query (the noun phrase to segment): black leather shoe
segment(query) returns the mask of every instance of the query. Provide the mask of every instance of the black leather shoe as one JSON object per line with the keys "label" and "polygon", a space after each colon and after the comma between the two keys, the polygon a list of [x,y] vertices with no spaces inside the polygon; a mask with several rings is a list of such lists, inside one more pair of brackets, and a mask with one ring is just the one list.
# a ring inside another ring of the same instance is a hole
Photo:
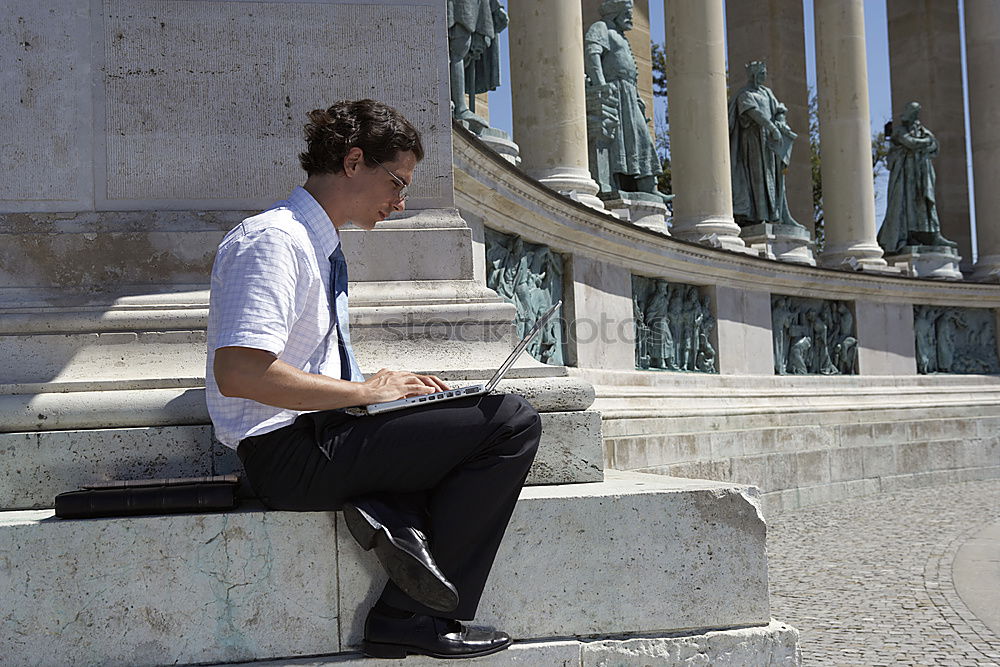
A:
{"label": "black leather shoe", "polygon": [[375,554],[391,580],[406,594],[415,601],[432,609],[445,612],[453,610],[458,606],[459,600],[457,589],[444,575],[436,564],[428,548],[427,539],[421,531],[411,526],[404,525],[383,506],[376,506],[362,499],[354,499],[343,504],[343,511],[346,524],[352,535],[364,550],[374,549]]}
{"label": "black leather shoe", "polygon": [[390,617],[373,608],[366,619],[363,651],[366,656],[377,658],[404,658],[410,654],[426,655],[436,658],[468,658],[488,655],[506,649],[513,642],[507,633],[484,628],[470,628],[457,621],[416,614],[404,619]]}

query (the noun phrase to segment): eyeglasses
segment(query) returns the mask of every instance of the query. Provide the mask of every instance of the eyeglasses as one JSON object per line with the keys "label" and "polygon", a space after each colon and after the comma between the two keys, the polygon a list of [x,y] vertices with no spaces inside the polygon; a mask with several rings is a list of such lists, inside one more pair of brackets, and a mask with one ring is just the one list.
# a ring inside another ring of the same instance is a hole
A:
{"label": "eyeglasses", "polygon": [[408,184],[383,165],[382,163],[372,158],[373,163],[374,162],[383,169],[386,173],[390,175],[395,182],[399,186],[399,190],[397,194],[398,202],[402,202],[406,200],[408,196]]}

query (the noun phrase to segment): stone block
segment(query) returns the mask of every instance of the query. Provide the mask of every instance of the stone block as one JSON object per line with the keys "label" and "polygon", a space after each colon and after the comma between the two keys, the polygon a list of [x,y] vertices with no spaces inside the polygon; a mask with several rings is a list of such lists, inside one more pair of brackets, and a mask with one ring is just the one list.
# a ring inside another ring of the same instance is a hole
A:
{"label": "stone block", "polygon": [[763,453],[764,431],[757,429],[753,430],[728,430],[709,434],[710,450],[702,454],[703,459],[709,456],[718,459],[729,457],[739,457]]}
{"label": "stone block", "polygon": [[[70,431],[40,431],[28,433],[0,433],[0,509],[52,508],[55,494],[77,488],[85,483],[115,479],[139,479],[198,476],[233,473],[242,474],[242,466],[234,450],[214,441],[210,425],[107,429],[85,429]],[[601,438],[601,415],[595,411],[542,412],[543,436],[527,481],[529,485],[601,481],[604,465]]]}
{"label": "stone block", "polygon": [[796,454],[796,469],[799,486],[808,486],[816,484],[830,483],[830,455],[828,450],[802,451]]}
{"label": "stone block", "polygon": [[877,444],[876,439],[873,433],[873,425],[868,423],[861,424],[843,424],[836,427],[839,442],[841,447],[854,446],[865,446]]}
{"label": "stone block", "polygon": [[962,453],[961,448],[963,441],[959,440],[942,440],[927,442],[927,460],[926,469],[931,470],[949,470],[959,467],[959,460]]}
{"label": "stone block", "polygon": [[917,473],[928,469],[928,442],[912,442],[896,445],[898,473]]}
{"label": "stone block", "polygon": [[720,373],[728,375],[773,375],[774,371],[770,293],[763,291],[738,289],[717,285],[714,289],[713,301],[716,309],[718,345],[718,365]]}
{"label": "stone block", "polygon": [[847,495],[846,489],[842,483],[827,483],[814,486],[803,486],[798,489],[798,497],[799,507],[807,507],[819,504],[832,502],[844,499]]}
{"label": "stone block", "polygon": [[669,638],[641,638],[622,640],[609,640],[585,643],[582,648],[581,667],[647,667],[651,665],[712,665],[718,667],[744,667],[750,665],[793,667],[801,663],[798,648],[798,630],[777,621],[771,621],[768,626],[683,635]]}
{"label": "stone block", "polygon": [[772,491],[783,489],[792,489],[798,485],[798,457],[793,453],[783,453],[767,454],[767,468],[765,489]]}
{"label": "stone block", "polygon": [[573,288],[568,294],[567,314],[574,326],[567,328],[570,333],[569,345],[577,366],[584,368],[635,369],[635,328],[633,312],[631,274],[629,270],[577,254],[571,258],[569,275]]}
{"label": "stone block", "polygon": [[[608,470],[605,483],[525,488],[503,541],[478,614],[480,622],[500,624],[514,636],[537,637],[660,632],[668,628],[701,628],[764,624],[769,620],[763,522],[757,490],[701,480],[685,480]],[[344,530],[339,532],[342,623],[345,646],[355,646],[360,641],[365,611],[379,593],[384,580],[374,556],[360,550]]]}
{"label": "stone block", "polygon": [[1000,465],[1000,437],[994,434],[990,437],[966,440],[960,442],[957,457],[958,465],[965,467],[978,467],[985,466],[989,467]]}
{"label": "stone block", "polygon": [[856,330],[859,343],[858,352],[858,368],[861,375],[911,375],[916,372],[915,343],[913,332],[913,309],[909,303],[896,303],[859,299],[855,301]]}
{"label": "stone block", "polygon": [[[490,667],[517,665],[553,667],[648,667],[652,664],[709,664],[727,667],[741,667],[748,665],[796,666],[800,664],[798,653],[798,632],[786,624],[773,620],[767,626],[703,632],[690,632],[630,639],[609,639],[594,641],[518,641],[505,651],[489,656],[469,660],[467,664]],[[244,663],[230,667],[284,667],[291,664],[302,667],[370,665],[372,661],[355,652],[300,659],[291,663],[287,660]],[[440,660],[421,656],[410,656],[403,660],[380,660],[377,664],[389,667],[430,667],[440,665]]]}
{"label": "stone block", "polygon": [[601,414],[596,411],[580,411],[576,412],[553,412],[541,413],[542,423],[542,439],[526,483],[530,485],[545,484],[563,484],[579,482],[594,482],[603,479],[604,460],[601,439]]}
{"label": "stone block", "polygon": [[748,484],[757,486],[769,490],[773,489],[767,485],[767,456],[746,456],[744,457],[733,457],[731,460],[731,481],[742,484]]}
{"label": "stone block", "polygon": [[863,477],[868,478],[873,478],[898,475],[897,454],[896,445],[868,446],[862,449],[862,461]]}
{"label": "stone block", "polygon": [[180,477],[222,474],[238,470],[222,460],[218,469],[214,467],[212,431],[210,425],[17,433],[0,433],[0,509],[52,508],[55,494],[75,489],[84,483],[119,479]]}
{"label": "stone block", "polygon": [[831,481],[844,481],[860,479],[864,477],[864,447],[847,447],[829,450]]}
{"label": "stone block", "polygon": [[[0,100],[0,114],[5,124],[4,159],[0,165],[0,208],[5,211],[56,211],[79,210],[92,205],[93,185],[91,130],[95,122],[91,97],[91,56],[89,3],[65,1],[41,4],[30,0],[12,0],[0,6],[0,58],[5,64],[4,94]],[[73,113],[65,116],[51,113],[52,109],[74,109]]]}
{"label": "stone block", "polygon": [[871,425],[872,439],[871,444],[883,445],[886,444],[895,444],[910,441],[913,437],[910,419],[905,417],[903,421],[894,421],[894,420],[875,422]]}
{"label": "stone block", "polygon": [[10,583],[0,601],[0,654],[13,664],[114,664],[143,665],[244,661],[258,658],[339,652],[336,562],[333,513],[299,513],[244,511],[230,513],[85,520],[55,520],[49,510],[0,513],[0,580]]}

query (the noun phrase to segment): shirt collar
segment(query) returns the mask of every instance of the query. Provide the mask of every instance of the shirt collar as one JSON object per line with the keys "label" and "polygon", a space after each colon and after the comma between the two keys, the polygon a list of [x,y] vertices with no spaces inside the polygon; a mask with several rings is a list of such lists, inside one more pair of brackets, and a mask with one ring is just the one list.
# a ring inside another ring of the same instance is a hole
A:
{"label": "shirt collar", "polygon": [[302,187],[298,185],[292,192],[286,201],[288,205],[305,225],[316,240],[318,250],[325,256],[329,257],[340,243],[339,235],[329,216],[311,194]]}

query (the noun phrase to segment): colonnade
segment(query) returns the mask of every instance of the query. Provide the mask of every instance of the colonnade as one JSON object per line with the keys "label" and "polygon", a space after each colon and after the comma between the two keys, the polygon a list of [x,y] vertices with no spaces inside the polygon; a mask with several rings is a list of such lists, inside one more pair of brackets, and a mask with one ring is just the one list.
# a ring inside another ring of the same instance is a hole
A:
{"label": "colonnade", "polygon": [[[671,131],[672,178],[676,195],[672,233],[680,238],[738,250],[745,247],[733,218],[727,117],[724,0],[664,0]],[[870,118],[863,0],[814,0],[814,17],[826,246],[818,261],[824,266],[878,271],[887,265],[876,239],[875,199],[871,171]],[[521,148],[522,169],[553,188],[599,208],[596,184],[590,179],[587,165],[581,0],[509,0],[514,139]],[[1000,171],[1000,86],[993,66],[1000,58],[1000,6],[993,0],[965,0],[971,132],[979,258],[974,270],[976,279],[1000,279]]]}

